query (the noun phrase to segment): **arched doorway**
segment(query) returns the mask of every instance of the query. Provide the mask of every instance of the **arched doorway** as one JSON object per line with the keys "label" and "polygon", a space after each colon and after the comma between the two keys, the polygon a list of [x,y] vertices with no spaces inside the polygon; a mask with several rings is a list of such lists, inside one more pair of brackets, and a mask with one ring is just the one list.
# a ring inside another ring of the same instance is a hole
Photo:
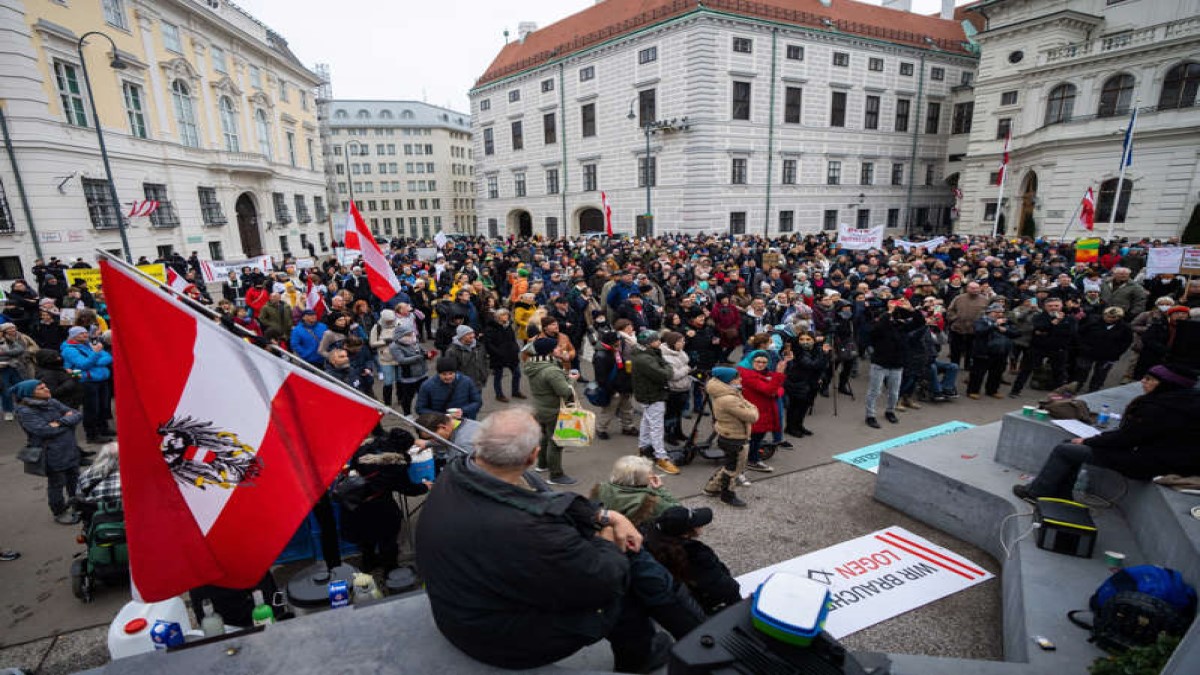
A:
{"label": "arched doorway", "polygon": [[1020,236],[1036,236],[1037,226],[1033,215],[1036,203],[1038,187],[1038,178],[1036,172],[1030,171],[1026,176],[1022,184],[1021,197],[1021,209],[1016,230]]}
{"label": "arched doorway", "polygon": [[255,257],[264,254],[258,219],[257,208],[252,194],[248,192],[240,194],[235,204],[235,210],[243,255],[247,257]]}
{"label": "arched doorway", "polygon": [[519,210],[508,213],[508,228],[510,232],[514,232],[518,237],[531,237],[533,233],[532,230],[532,215],[527,211]]}
{"label": "arched doorway", "polygon": [[588,207],[579,212],[578,216],[579,230],[580,234],[597,233],[602,233],[606,231],[603,213],[598,209]]}

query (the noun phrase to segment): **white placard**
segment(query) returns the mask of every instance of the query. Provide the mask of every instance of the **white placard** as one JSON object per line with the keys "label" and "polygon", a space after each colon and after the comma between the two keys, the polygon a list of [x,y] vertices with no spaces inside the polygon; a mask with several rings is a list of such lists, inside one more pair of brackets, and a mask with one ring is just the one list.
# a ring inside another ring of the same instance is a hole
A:
{"label": "white placard", "polygon": [[214,261],[208,260],[201,261],[201,271],[205,282],[209,283],[226,280],[230,271],[236,272],[240,274],[243,267],[253,267],[268,275],[273,269],[273,262],[271,256],[263,255],[254,258],[239,260]]}
{"label": "white placard", "polygon": [[1147,276],[1153,276],[1161,274],[1179,274],[1182,262],[1184,249],[1180,247],[1158,247],[1148,249],[1145,271]]}
{"label": "white placard", "polygon": [[416,252],[419,259],[431,261],[435,259],[438,253],[438,249],[433,247],[417,247]]}
{"label": "white placard", "polygon": [[447,236],[440,230],[434,235],[433,240],[435,245],[439,250],[443,248],[449,240]]}
{"label": "white placard", "polygon": [[931,251],[944,243],[946,239],[943,235],[923,242],[915,242],[899,239],[894,240],[896,246],[902,248],[905,252],[909,252],[914,248],[922,248],[927,251]]}
{"label": "white placard", "polygon": [[842,222],[838,228],[838,235],[837,244],[839,249],[856,250],[867,250],[873,248],[881,248],[884,237],[885,226],[880,226],[862,229],[854,228]]}
{"label": "white placard", "polygon": [[1102,433],[1101,430],[1079,420],[1071,419],[1056,419],[1051,422],[1056,425],[1077,437],[1086,439]]}
{"label": "white placard", "polygon": [[743,597],[748,596],[775,571],[784,571],[814,580],[827,586],[830,592],[831,610],[824,629],[831,635],[839,639],[870,626],[993,578],[992,574],[963,557],[898,527],[890,527],[862,537],[748,573],[737,578]]}

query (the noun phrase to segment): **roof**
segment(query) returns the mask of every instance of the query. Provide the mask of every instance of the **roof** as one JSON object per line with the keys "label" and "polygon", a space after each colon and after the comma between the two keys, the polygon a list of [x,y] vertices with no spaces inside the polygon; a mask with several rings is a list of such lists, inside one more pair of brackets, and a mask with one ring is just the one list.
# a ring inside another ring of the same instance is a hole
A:
{"label": "roof", "polygon": [[329,102],[329,122],[332,127],[383,126],[428,127],[446,127],[470,133],[471,123],[469,114],[457,112],[450,109],[412,100],[387,101],[373,100],[344,100],[334,99]]}
{"label": "roof", "polygon": [[575,53],[605,41],[631,33],[657,23],[693,12],[707,10],[825,30],[835,30],[854,35],[927,49],[933,48],[965,55],[971,54],[964,45],[965,36],[959,22],[848,0],[833,0],[827,8],[818,0],[604,0],[555,23],[528,34],[525,39],[507,43],[476,83],[480,86],[527,69],[537,67],[553,59]]}

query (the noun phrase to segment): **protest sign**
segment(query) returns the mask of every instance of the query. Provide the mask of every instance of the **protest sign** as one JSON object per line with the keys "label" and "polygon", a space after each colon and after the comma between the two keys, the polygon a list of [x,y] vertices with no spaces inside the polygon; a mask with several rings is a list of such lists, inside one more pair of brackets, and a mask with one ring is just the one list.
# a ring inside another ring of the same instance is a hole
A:
{"label": "protest sign", "polygon": [[890,527],[859,538],[754,571],[738,577],[742,596],[748,596],[774,572],[786,572],[810,579],[826,586],[830,593],[830,612],[824,629],[837,640],[870,626],[993,578],[992,574],[970,561],[900,527]]}
{"label": "protest sign", "polygon": [[915,242],[897,239],[894,243],[898,247],[902,248],[905,252],[909,252],[914,248],[922,248],[928,251],[935,249],[947,240],[943,235],[930,240],[922,242]]}
{"label": "protest sign", "polygon": [[834,455],[833,458],[872,473],[877,473],[880,460],[880,453],[885,450],[893,449],[939,436],[973,428],[973,425],[958,421],[952,421],[946,423],[854,450]]}
{"label": "protest sign", "polygon": [[438,252],[438,248],[428,247],[417,247],[416,251],[419,259],[433,261],[436,257]]}
{"label": "protest sign", "polygon": [[[68,285],[74,285],[78,279],[83,279],[87,285],[88,291],[94,293],[101,288],[101,274],[98,268],[85,268],[83,269],[70,269],[64,270]],[[155,264],[138,265],[137,269],[148,275],[161,283],[166,284],[166,273],[165,266],[159,262]]]}
{"label": "protest sign", "polygon": [[1180,247],[1160,247],[1147,249],[1147,261],[1145,271],[1147,276],[1153,276],[1161,274],[1178,274],[1181,266],[1184,249]]}
{"label": "protest sign", "polygon": [[270,273],[274,267],[271,257],[267,255],[263,255],[254,258],[237,260],[211,261],[201,261],[201,270],[204,281],[209,283],[226,279],[231,271],[241,273],[242,267],[254,267],[264,273]]}
{"label": "protest sign", "polygon": [[873,248],[881,248],[883,240],[885,227],[880,226],[862,229],[854,228],[844,223],[839,225],[837,244],[840,249],[855,250],[867,250]]}
{"label": "protest sign", "polygon": [[1183,249],[1180,269],[1180,273],[1187,275],[1200,275],[1200,247],[1188,247]]}

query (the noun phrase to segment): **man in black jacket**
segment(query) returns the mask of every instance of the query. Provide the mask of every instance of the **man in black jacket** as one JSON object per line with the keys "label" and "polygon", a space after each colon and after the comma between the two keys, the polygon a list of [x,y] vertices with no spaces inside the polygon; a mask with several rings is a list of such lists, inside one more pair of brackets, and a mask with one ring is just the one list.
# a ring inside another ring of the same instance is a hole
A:
{"label": "man in black jacket", "polygon": [[1086,320],[1079,329],[1078,340],[1078,353],[1075,360],[1075,372],[1073,380],[1079,383],[1081,388],[1091,374],[1088,392],[1094,392],[1102,388],[1111,369],[1133,342],[1132,328],[1124,320],[1124,310],[1118,307],[1109,307],[1103,311],[1101,317]]}
{"label": "man in black jacket", "polygon": [[1063,312],[1063,302],[1055,297],[1048,297],[1044,303],[1044,311],[1035,315],[1032,320],[1032,337],[1030,346],[1021,362],[1020,368],[1009,395],[1011,399],[1018,397],[1035,368],[1044,361],[1048,361],[1052,375],[1049,389],[1054,389],[1067,382],[1067,350],[1075,336],[1077,331],[1077,321]]}
{"label": "man in black jacket", "polygon": [[[535,465],[542,429],[529,413],[520,409],[502,409],[487,417],[480,430],[474,456],[455,458],[443,471],[425,504],[417,529],[417,562],[424,576],[435,621],[445,637],[468,655],[491,665],[512,669],[534,668],[553,663],[603,638],[610,639],[616,671],[645,672],[665,656],[666,646],[649,621],[648,610],[680,632],[699,624],[676,613],[664,618],[652,608],[631,567],[631,555],[641,556],[642,537],[627,518],[591,503],[575,493],[555,492],[529,470]],[[645,559],[637,556],[632,564],[644,567]]]}
{"label": "man in black jacket", "polygon": [[907,344],[909,333],[915,329],[923,328],[907,299],[901,298],[889,302],[887,311],[876,318],[872,326],[872,344],[874,348],[871,358],[870,376],[866,398],[866,424],[874,428],[880,428],[876,415],[876,402],[885,385],[889,388],[884,417],[891,423],[896,424],[899,420],[895,413],[899,397],[904,367],[907,359]]}

